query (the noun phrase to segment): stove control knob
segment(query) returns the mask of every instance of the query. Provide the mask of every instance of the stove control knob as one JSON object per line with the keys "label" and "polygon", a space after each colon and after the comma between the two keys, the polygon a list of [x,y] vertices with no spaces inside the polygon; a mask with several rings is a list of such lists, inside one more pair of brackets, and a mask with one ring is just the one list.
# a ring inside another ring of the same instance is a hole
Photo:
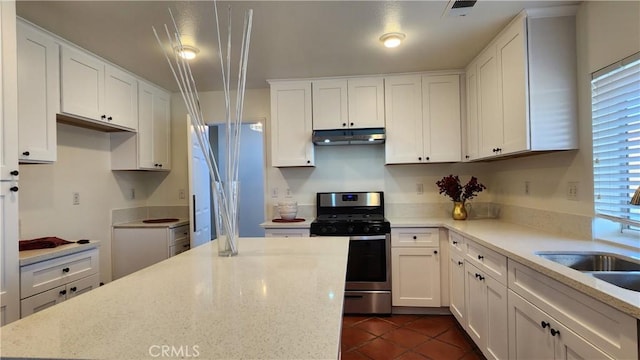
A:
{"label": "stove control knob", "polygon": [[320,230],[321,233],[325,233],[327,232],[327,228],[325,227],[321,227]]}
{"label": "stove control knob", "polygon": [[366,233],[370,232],[369,231],[369,227],[368,226],[364,226],[363,228],[363,232]]}
{"label": "stove control knob", "polygon": [[347,231],[348,233],[352,233],[354,231],[354,227],[353,226],[349,226],[348,228],[347,226]]}
{"label": "stove control knob", "polygon": [[382,230],[381,229],[379,226],[375,226],[374,228],[373,226],[373,232],[378,233]]}

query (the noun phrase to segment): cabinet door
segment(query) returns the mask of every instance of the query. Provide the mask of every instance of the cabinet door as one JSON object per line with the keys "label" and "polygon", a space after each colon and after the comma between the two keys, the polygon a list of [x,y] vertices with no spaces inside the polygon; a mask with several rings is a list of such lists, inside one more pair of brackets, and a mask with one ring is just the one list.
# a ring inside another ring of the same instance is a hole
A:
{"label": "cabinet door", "polygon": [[56,136],[56,115],[59,111],[60,103],[59,47],[52,37],[47,35],[20,21],[17,25],[18,90],[19,158],[21,162],[52,162],[56,160],[57,147]]}
{"label": "cabinet door", "polygon": [[[153,169],[158,167],[154,167],[153,140],[153,116],[154,88],[147,84],[140,82],[139,85],[139,91],[138,102],[139,102],[137,143],[138,167],[142,169]],[[130,154],[131,156],[135,156],[134,154]]]}
{"label": "cabinet door", "polygon": [[21,317],[23,318],[27,316],[55,305],[64,301],[66,298],[67,291],[65,286],[63,285],[21,300],[20,304],[20,308]]}
{"label": "cabinet door", "polygon": [[107,114],[107,121],[111,123],[126,127],[135,130],[138,126],[138,97],[137,80],[132,76],[108,64],[105,68],[105,110]]}
{"label": "cabinet door", "polygon": [[506,286],[500,283],[490,276],[485,276],[481,280],[485,285],[485,293],[487,306],[486,311],[485,346],[483,352],[488,359],[508,359],[509,354],[508,331],[508,315],[507,292]]}
{"label": "cabinet door", "polygon": [[312,82],[313,112],[313,130],[348,128],[350,126],[348,112],[347,80],[316,80]]}
{"label": "cabinet door", "polygon": [[562,360],[587,359],[595,359],[612,360],[616,358],[605,353],[599,349],[593,344],[578,335],[567,327],[560,323],[553,323],[553,329],[557,332],[555,336],[551,336],[555,341],[554,347],[555,359]]}
{"label": "cabinet door", "polygon": [[104,72],[105,66],[103,62],[90,55],[68,47],[63,46],[61,53],[61,112],[96,120],[106,120],[106,116],[104,102]]}
{"label": "cabinet door", "polygon": [[465,295],[465,270],[463,258],[457,254],[450,252],[449,269],[449,283],[450,311],[457,319],[460,324],[464,326],[466,318]]}
{"label": "cabinet door", "polygon": [[547,324],[550,320],[548,315],[513,292],[509,290],[508,299],[509,357],[511,359],[529,359],[533,360],[544,359],[554,359],[554,339],[550,336]]}
{"label": "cabinet door", "polygon": [[507,154],[522,151],[529,149],[528,86],[526,27],[526,18],[521,17],[501,34],[496,40],[496,48],[500,97],[501,112],[503,123],[503,136],[500,154]]}
{"label": "cabinet door", "polygon": [[348,80],[348,115],[351,128],[381,128],[385,127],[384,100],[384,79],[380,77],[375,78],[357,78]]}
{"label": "cabinet door", "polygon": [[99,279],[99,274],[96,274],[71,282],[66,285],[67,294],[67,299],[77,296],[99,287],[100,282]]}
{"label": "cabinet door", "polygon": [[171,166],[171,151],[170,128],[170,95],[158,89],[156,89],[153,100],[153,154],[154,168],[157,163],[157,167],[160,170],[170,170]]}
{"label": "cabinet door", "polygon": [[275,83],[271,85],[271,148],[272,166],[277,167],[308,166],[314,166],[314,147],[312,141],[312,120],[311,81],[295,81],[289,82]]}
{"label": "cabinet door", "polygon": [[440,306],[440,268],[438,248],[428,248],[391,248],[392,262],[392,306],[436,307]]}
{"label": "cabinet door", "polygon": [[475,62],[467,67],[466,72],[467,109],[466,118],[466,149],[463,160],[468,161],[478,159],[479,139],[478,108],[477,71],[477,64]]}
{"label": "cabinet door", "polygon": [[479,276],[484,276],[480,270],[468,262],[465,262],[465,293],[466,315],[466,329],[468,334],[482,350],[486,343],[485,337],[487,320],[487,307],[486,286],[479,278]]}
{"label": "cabinet door", "polygon": [[[0,184],[0,210],[2,214],[2,225],[0,228],[0,326],[18,319],[20,315],[19,265],[18,244],[18,193],[10,189],[16,185],[8,181],[2,181]],[[1,9],[9,2],[1,2],[0,9]]]}
{"label": "cabinet door", "polygon": [[461,160],[461,132],[460,99],[460,75],[429,75],[422,77],[422,106],[423,128],[423,150],[424,160],[430,162],[456,162]]}
{"label": "cabinet door", "polygon": [[477,94],[478,120],[480,137],[479,148],[479,156],[484,157],[493,156],[498,153],[494,150],[500,147],[503,141],[502,134],[503,127],[502,122],[502,115],[500,111],[498,73],[495,44],[485,50],[478,58],[477,63]]}
{"label": "cabinet door", "polygon": [[15,1],[2,1],[0,4],[0,48],[0,132],[2,136],[0,143],[0,180],[17,180],[17,176],[11,173],[18,170],[18,131],[17,96],[16,31]]}
{"label": "cabinet door", "polygon": [[404,75],[402,76],[394,76],[385,78],[385,104],[386,126],[385,158],[386,164],[401,163],[418,163],[422,161],[423,155],[422,104],[421,75]]}

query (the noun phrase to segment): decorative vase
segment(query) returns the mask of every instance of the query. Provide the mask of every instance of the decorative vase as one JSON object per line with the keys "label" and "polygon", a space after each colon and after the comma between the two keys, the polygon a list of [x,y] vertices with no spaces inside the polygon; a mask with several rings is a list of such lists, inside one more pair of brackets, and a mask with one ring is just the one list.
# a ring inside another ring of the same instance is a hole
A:
{"label": "decorative vase", "polygon": [[454,204],[452,212],[452,218],[455,220],[465,220],[467,217],[467,211],[464,202],[460,202],[454,201]]}
{"label": "decorative vase", "polygon": [[216,237],[218,244],[218,255],[226,257],[238,255],[239,221],[237,208],[238,204],[238,182],[233,181],[231,188],[225,187],[219,182],[215,182],[214,201],[215,223]]}

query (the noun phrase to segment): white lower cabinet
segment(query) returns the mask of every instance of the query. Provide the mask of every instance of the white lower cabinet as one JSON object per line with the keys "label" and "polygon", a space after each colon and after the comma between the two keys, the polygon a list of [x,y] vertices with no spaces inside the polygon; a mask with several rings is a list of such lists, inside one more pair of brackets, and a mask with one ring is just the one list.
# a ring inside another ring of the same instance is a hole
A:
{"label": "white lower cabinet", "polygon": [[488,359],[507,359],[509,346],[508,341],[507,314],[507,289],[505,285],[500,283],[467,261],[465,265],[465,281],[466,311],[467,318],[466,327],[468,333]]}
{"label": "white lower cabinet", "polygon": [[167,227],[115,227],[113,230],[112,253],[112,277],[115,280],[181,253],[190,249],[190,235],[189,224],[171,228]]}
{"label": "white lower cabinet", "polygon": [[293,237],[310,237],[310,232],[309,228],[265,228],[265,237],[286,237],[284,238]]}
{"label": "white lower cabinet", "polygon": [[509,358],[514,359],[614,359],[547,314],[515,293],[510,290],[508,296],[509,312],[509,341],[510,345]]}
{"label": "white lower cabinet", "polygon": [[439,307],[441,303],[440,274],[439,233],[439,228],[396,228],[391,230],[392,306],[421,307]]}
{"label": "white lower cabinet", "polygon": [[466,322],[465,290],[465,272],[464,259],[459,255],[450,250],[449,269],[449,288],[450,310],[451,312],[461,325],[464,326]]}
{"label": "white lower cabinet", "polygon": [[24,317],[95,288],[99,286],[99,252],[97,248],[78,252],[23,266],[20,269],[21,317]]}
{"label": "white lower cabinet", "polygon": [[91,290],[99,286],[99,274],[95,274],[90,276],[70,283],[66,285],[57,287],[22,300],[21,301],[21,316],[24,317],[47,308]]}

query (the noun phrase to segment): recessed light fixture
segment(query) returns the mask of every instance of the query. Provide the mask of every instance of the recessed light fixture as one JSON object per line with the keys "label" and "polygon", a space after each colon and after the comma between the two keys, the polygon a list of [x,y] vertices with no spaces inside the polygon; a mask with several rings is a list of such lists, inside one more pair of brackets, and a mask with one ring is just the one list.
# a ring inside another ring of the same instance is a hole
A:
{"label": "recessed light fixture", "polygon": [[181,46],[177,46],[175,50],[179,56],[187,60],[191,60],[194,59],[199,52],[199,51],[200,50],[195,47],[187,45],[183,45]]}
{"label": "recessed light fixture", "polygon": [[384,45],[385,47],[390,48],[394,48],[400,45],[403,40],[405,39],[406,35],[402,33],[394,32],[390,32],[392,33],[387,33],[383,34],[380,38],[380,40]]}

